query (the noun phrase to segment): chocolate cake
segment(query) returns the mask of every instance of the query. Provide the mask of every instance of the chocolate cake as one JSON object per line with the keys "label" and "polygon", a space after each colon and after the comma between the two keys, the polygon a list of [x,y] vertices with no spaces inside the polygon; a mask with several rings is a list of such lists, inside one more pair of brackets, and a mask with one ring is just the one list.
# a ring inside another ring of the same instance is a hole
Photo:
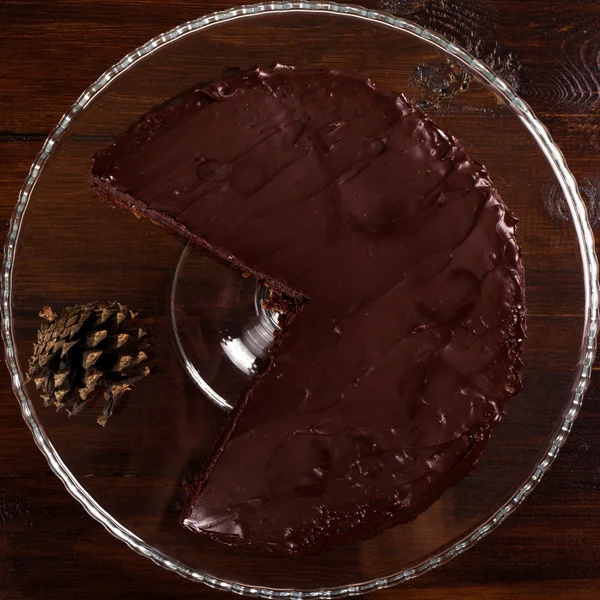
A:
{"label": "chocolate cake", "polygon": [[184,236],[224,258],[235,267],[272,286],[277,306],[288,314],[269,363],[231,415],[211,457],[193,485],[181,518],[182,525],[224,543],[290,553],[318,549],[346,540],[366,538],[387,527],[413,519],[474,467],[493,430],[506,411],[508,399],[519,391],[524,330],[524,284],[520,250],[514,238],[516,221],[498,195],[485,168],[467,155],[459,143],[398,94],[376,87],[372,82],[331,70],[300,70],[280,65],[266,71],[259,68],[192,90],[143,117],[93,160],[92,182],[99,195]]}

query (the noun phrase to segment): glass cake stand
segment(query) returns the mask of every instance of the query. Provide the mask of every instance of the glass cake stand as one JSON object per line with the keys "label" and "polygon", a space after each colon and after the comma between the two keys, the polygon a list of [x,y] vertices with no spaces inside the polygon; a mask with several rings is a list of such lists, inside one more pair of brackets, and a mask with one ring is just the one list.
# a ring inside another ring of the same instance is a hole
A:
{"label": "glass cake stand", "polygon": [[[103,74],[74,104],[45,143],[20,193],[7,242],[2,279],[2,331],[14,390],[36,442],[70,493],[112,534],[168,570],[217,588],[262,597],[338,597],[390,586],[426,572],[468,549],[512,513],[550,467],[577,416],[589,379],[595,351],[598,301],[597,267],[592,234],[575,181],[544,126],[503,80],[458,46],[410,21],[363,9],[324,2],[270,2],[213,14],[180,26],[148,42]],[[524,392],[512,400],[508,414],[496,430],[477,468],[417,519],[361,543],[347,544],[319,555],[297,558],[253,554],[223,546],[182,529],[178,523],[186,479],[201,467],[226,416],[226,410],[247,386],[277,321],[262,309],[262,290],[220,262],[146,222],[98,202],[90,193],[87,175],[93,155],[146,111],[197,83],[215,80],[226,66],[270,65],[276,62],[304,67],[333,67],[370,78],[379,85],[404,92],[411,101],[422,104],[439,125],[456,136],[472,156],[487,166],[508,207],[520,218],[518,238],[523,248],[527,279],[528,335],[524,358]],[[90,409],[73,420],[41,407],[39,396],[23,376],[44,304],[57,309],[76,303],[114,299],[128,304],[142,315],[154,341],[154,373],[136,386],[120,412],[103,429],[95,423],[96,411]],[[431,96],[420,84],[418,74],[427,65],[459,75],[450,103]],[[562,201],[560,212],[547,203]],[[50,237],[60,226],[64,235]]]}

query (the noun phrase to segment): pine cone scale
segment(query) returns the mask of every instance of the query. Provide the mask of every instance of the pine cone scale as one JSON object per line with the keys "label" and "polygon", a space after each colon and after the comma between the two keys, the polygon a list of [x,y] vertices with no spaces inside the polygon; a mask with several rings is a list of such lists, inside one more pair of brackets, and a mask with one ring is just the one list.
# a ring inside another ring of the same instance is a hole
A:
{"label": "pine cone scale", "polygon": [[108,335],[108,331],[105,329],[99,330],[87,335],[86,338],[86,345],[92,348],[98,346]]}

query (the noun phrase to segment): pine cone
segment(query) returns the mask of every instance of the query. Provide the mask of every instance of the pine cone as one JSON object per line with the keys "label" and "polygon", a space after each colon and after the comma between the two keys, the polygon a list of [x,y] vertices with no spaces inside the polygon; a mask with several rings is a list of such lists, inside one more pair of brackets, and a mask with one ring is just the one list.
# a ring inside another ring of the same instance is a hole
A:
{"label": "pine cone", "polygon": [[29,380],[33,380],[46,406],[55,405],[58,410],[65,409],[71,416],[79,413],[83,407],[97,399],[103,392],[105,403],[102,413],[97,420],[103,427],[114,411],[117,401],[134,383],[150,373],[149,367],[143,364],[148,358],[144,350],[148,348],[145,331],[136,325],[136,314],[120,303],[91,303],[69,307],[57,315],[47,306],[38,314],[47,321],[40,327],[27,374]]}

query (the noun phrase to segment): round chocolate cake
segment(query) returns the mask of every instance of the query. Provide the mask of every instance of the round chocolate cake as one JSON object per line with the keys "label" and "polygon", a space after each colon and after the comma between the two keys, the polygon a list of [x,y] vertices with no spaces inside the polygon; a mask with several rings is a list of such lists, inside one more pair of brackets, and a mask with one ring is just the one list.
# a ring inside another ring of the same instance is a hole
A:
{"label": "round chocolate cake", "polygon": [[515,237],[515,223],[483,167],[468,156],[458,142],[398,94],[377,87],[370,81],[329,70],[301,70],[279,65],[269,70],[256,69],[192,90],[142,118],[94,160],[91,179],[99,195],[188,238],[272,287],[278,308],[286,313],[269,362],[245,397],[240,400],[203,471],[199,473],[182,514],[182,525],[225,543],[293,553],[371,536],[384,528],[413,519],[473,468],[512,396],[519,391],[524,323],[523,267]]}

